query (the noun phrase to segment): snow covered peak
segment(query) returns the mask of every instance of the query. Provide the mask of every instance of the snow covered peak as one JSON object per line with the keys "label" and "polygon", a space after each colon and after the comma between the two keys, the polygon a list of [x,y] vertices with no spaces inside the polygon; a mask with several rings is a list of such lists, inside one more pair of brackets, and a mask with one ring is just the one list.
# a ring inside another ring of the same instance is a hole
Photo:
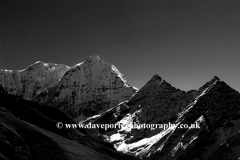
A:
{"label": "snow covered peak", "polygon": [[44,66],[44,62],[40,61],[38,61],[32,64],[26,68],[22,70],[20,70],[20,72],[31,69],[35,69],[42,68]]}
{"label": "snow covered peak", "polygon": [[28,71],[32,70],[30,71],[35,71],[40,72],[42,70],[52,70],[60,68],[67,68],[69,69],[70,67],[63,64],[47,63],[46,63],[42,61],[38,61],[32,64],[28,67],[22,70],[17,70],[20,72]]}
{"label": "snow covered peak", "polygon": [[35,64],[44,64],[44,62],[42,61],[38,61],[34,63],[33,62],[33,66]]}
{"label": "snow covered peak", "polygon": [[111,64],[112,63],[105,62],[101,59],[100,59],[98,55],[95,55],[91,56],[84,61],[80,63],[76,64],[71,67],[71,69],[78,68],[78,66],[87,65],[97,66],[98,65],[105,65],[110,66]]}
{"label": "snow covered peak", "polygon": [[87,116],[92,116],[93,114],[101,112],[131,97],[137,90],[137,89],[128,84],[123,74],[118,71],[116,67],[109,63],[102,60],[96,55],[94,55],[82,62],[71,67],[62,64],[48,63],[38,61],[23,70],[12,72],[1,70],[0,77],[0,84],[10,93],[19,95],[26,99],[32,100],[42,104],[46,104],[57,107],[73,119],[80,120]]}
{"label": "snow covered peak", "polygon": [[[58,108],[67,114],[67,115],[76,120],[79,121],[88,117],[99,113],[116,105],[121,102],[126,100],[132,96],[137,90],[137,89],[131,86],[127,82],[123,74],[120,73],[115,66],[114,67],[111,63],[105,62],[95,55],[96,56],[92,56],[81,63],[75,65],[68,70],[62,78],[58,82],[53,85],[48,87],[37,95],[36,99],[39,103],[46,104],[54,106]],[[55,94],[49,94],[50,92]]]}
{"label": "snow covered peak", "polygon": [[7,92],[20,96],[21,96],[26,99],[32,100],[36,93],[43,89],[49,85],[59,80],[68,71],[70,67],[67,66],[62,64],[46,63],[45,63],[41,61],[37,61],[26,68],[22,70],[1,70],[0,75],[0,85],[4,87]]}

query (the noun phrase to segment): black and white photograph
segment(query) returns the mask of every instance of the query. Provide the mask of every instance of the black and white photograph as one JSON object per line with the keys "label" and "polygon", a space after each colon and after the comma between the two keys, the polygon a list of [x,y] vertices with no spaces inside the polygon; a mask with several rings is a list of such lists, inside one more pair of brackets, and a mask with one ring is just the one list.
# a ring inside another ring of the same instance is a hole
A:
{"label": "black and white photograph", "polygon": [[0,160],[240,160],[240,1],[234,0],[0,0]]}

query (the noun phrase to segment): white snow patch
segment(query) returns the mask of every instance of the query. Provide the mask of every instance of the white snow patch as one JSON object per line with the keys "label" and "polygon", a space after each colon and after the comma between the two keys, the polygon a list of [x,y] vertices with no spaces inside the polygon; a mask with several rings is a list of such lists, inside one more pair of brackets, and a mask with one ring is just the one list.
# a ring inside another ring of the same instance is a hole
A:
{"label": "white snow patch", "polygon": [[51,67],[50,70],[55,70],[57,68],[55,67]]}
{"label": "white snow patch", "polygon": [[1,71],[10,72],[12,72],[12,70],[2,69],[1,70]]}
{"label": "white snow patch", "polygon": [[124,82],[124,86],[126,87],[130,87],[127,85],[127,81],[123,78],[123,76],[117,69],[114,65],[111,65],[112,70],[116,73],[119,78]]}
{"label": "white snow patch", "polygon": [[[148,138],[145,138],[141,140],[130,144],[126,144],[125,141],[128,139],[125,139],[126,133],[132,132],[131,131],[131,127],[129,127],[132,123],[133,125],[133,120],[137,114],[141,112],[141,106],[140,109],[135,111],[133,114],[128,114],[120,121],[118,123],[122,124],[122,128],[119,131],[119,133],[111,135],[112,136],[108,137],[108,141],[112,142],[117,141],[121,141],[115,144],[114,145],[114,146],[117,150],[125,153],[129,153],[130,152],[136,155],[141,155],[149,151],[152,146],[159,141],[162,137],[171,132],[175,130],[176,128],[180,123],[177,123],[177,124],[170,127],[166,130],[164,130],[159,133],[158,134]],[[163,145],[158,148],[159,151],[163,146]],[[131,151],[132,149],[136,149],[137,147],[137,150],[135,151]],[[137,123],[138,123],[138,121],[134,122]],[[120,134],[123,133],[125,134]]]}
{"label": "white snow patch", "polygon": [[[81,62],[81,63],[76,64],[71,68],[74,68],[78,66],[80,66],[85,62]],[[69,66],[69,68],[70,68],[70,67]]]}
{"label": "white snow patch", "polygon": [[[142,155],[142,154],[147,152],[153,145],[159,141],[162,137],[171,132],[174,131],[179,124],[179,123],[170,127],[166,130],[164,130],[156,135],[149,138],[145,138],[137,142],[130,144],[125,144],[125,142],[124,142],[121,144],[116,148],[117,150],[125,153],[130,151],[131,150],[135,148],[140,148],[136,151],[140,151],[137,153],[135,153],[137,157],[137,155]],[[162,150],[160,149],[164,146],[159,146],[161,147],[157,149],[160,150]]]}

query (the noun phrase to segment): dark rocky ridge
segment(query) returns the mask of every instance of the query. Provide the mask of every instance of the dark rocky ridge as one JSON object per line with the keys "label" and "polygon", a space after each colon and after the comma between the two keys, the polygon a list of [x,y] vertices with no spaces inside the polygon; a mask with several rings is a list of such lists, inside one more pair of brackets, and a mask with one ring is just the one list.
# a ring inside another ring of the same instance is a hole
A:
{"label": "dark rocky ridge", "polygon": [[[200,130],[187,131],[181,134],[177,129],[173,134],[172,137],[180,136],[184,135],[184,137],[181,141],[183,145],[189,140],[192,135],[198,136],[196,140],[192,143],[184,150],[181,148],[179,148],[173,157],[180,160],[187,159],[199,159],[203,158],[211,160],[214,159],[238,159],[240,155],[239,130],[240,132],[240,94],[227,85],[226,83],[221,81],[217,81],[217,83],[202,97],[198,101],[189,111],[187,114],[185,114],[181,122],[187,124],[192,123],[198,119],[202,116],[204,123],[203,122]],[[175,144],[173,143],[168,146],[162,149],[162,152],[168,152]],[[159,155],[155,154],[157,155],[152,155],[151,160],[154,157],[159,157]],[[164,157],[167,159],[167,156]],[[225,150],[222,149],[225,148]]]}
{"label": "dark rocky ridge", "polygon": [[[93,136],[100,133],[109,137],[107,140],[114,144],[117,150],[137,156],[143,159],[175,160],[210,159],[238,159],[240,156],[239,130],[240,132],[240,94],[223,82],[217,77],[215,77],[197,90],[193,90],[185,92],[175,88],[163,80],[159,76],[155,75],[152,79],[133,96],[130,100],[123,103],[94,119],[90,119],[84,123],[92,122],[93,123],[137,123],[160,124],[170,122],[176,124],[186,124],[190,125],[198,122],[200,129],[191,129],[171,128],[166,130],[158,129],[153,130],[147,129],[131,129],[108,131],[101,130],[97,132],[91,132]],[[122,113],[121,108],[127,108],[127,112]],[[114,135],[118,137],[114,139]],[[121,139],[117,135],[120,135]]]}
{"label": "dark rocky ridge", "polygon": [[[236,160],[240,158],[240,94],[218,78],[219,77],[215,77],[197,90],[185,91],[180,90],[172,86],[164,80],[159,75],[154,75],[138,92],[126,82],[124,76],[118,72],[114,66],[105,63],[97,57],[93,57],[75,66],[64,74],[65,76],[58,82],[58,76],[52,80],[42,83],[48,87],[39,92],[35,100],[40,103],[49,105],[49,106],[38,104],[22,99],[22,95],[16,96],[20,93],[15,88],[17,83],[16,78],[14,82],[10,75],[18,75],[14,72],[0,70],[3,76],[1,81],[4,85],[4,89],[0,87],[0,146],[5,146],[0,151],[0,159],[22,159],[26,160],[39,158],[46,159],[135,159],[137,158],[119,152],[124,152],[143,159],[155,160],[226,160],[224,159]],[[166,129],[132,129],[126,126],[120,129],[108,129],[107,131],[103,129],[56,129],[56,123],[60,121],[64,123],[75,123],[74,119],[80,115],[88,116],[95,115],[86,119],[83,123],[114,124],[118,123],[125,124],[159,124],[170,123],[177,124],[177,126]],[[37,65],[45,66],[45,63],[40,62],[24,70],[27,74],[29,71],[36,70],[38,74]],[[178,128],[182,124],[189,124],[199,124],[200,128]],[[35,88],[31,83],[35,76],[30,76],[30,81],[22,84]],[[114,95],[113,102],[110,106],[110,101],[106,101],[107,95]],[[24,91],[25,96],[34,95],[38,92],[35,91],[30,94]],[[80,96],[81,99],[88,99],[88,104],[83,101],[78,101]],[[48,64],[47,70],[56,65]],[[78,108],[79,103],[83,106]],[[3,91],[6,90],[12,94]],[[104,67],[100,69],[97,67]]]}
{"label": "dark rocky ridge", "polygon": [[72,159],[81,159],[85,156],[85,159],[136,159],[136,158],[117,152],[112,145],[101,140],[88,136],[84,130],[63,127],[61,130],[56,127],[57,122],[60,122],[74,124],[74,121],[63,113],[55,108],[34,103],[13,95],[6,93],[2,87],[0,89],[0,144],[2,149],[0,151],[0,158],[8,160],[23,160],[48,159],[61,159],[65,160]]}

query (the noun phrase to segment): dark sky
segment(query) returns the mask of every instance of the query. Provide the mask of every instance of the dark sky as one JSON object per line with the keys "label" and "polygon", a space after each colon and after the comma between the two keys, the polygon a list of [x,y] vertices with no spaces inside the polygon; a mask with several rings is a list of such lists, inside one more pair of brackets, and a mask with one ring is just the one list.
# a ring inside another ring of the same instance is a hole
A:
{"label": "dark sky", "polygon": [[240,1],[228,0],[155,0],[73,0],[1,0],[0,5],[0,68],[13,69],[23,69],[37,61],[60,63],[71,66],[84,60],[91,55],[97,55],[105,61],[113,63],[125,76],[129,83],[138,88],[142,87],[154,74],[158,74],[169,83],[178,88],[185,90],[196,89],[208,81],[212,79],[215,75],[240,92]]}

